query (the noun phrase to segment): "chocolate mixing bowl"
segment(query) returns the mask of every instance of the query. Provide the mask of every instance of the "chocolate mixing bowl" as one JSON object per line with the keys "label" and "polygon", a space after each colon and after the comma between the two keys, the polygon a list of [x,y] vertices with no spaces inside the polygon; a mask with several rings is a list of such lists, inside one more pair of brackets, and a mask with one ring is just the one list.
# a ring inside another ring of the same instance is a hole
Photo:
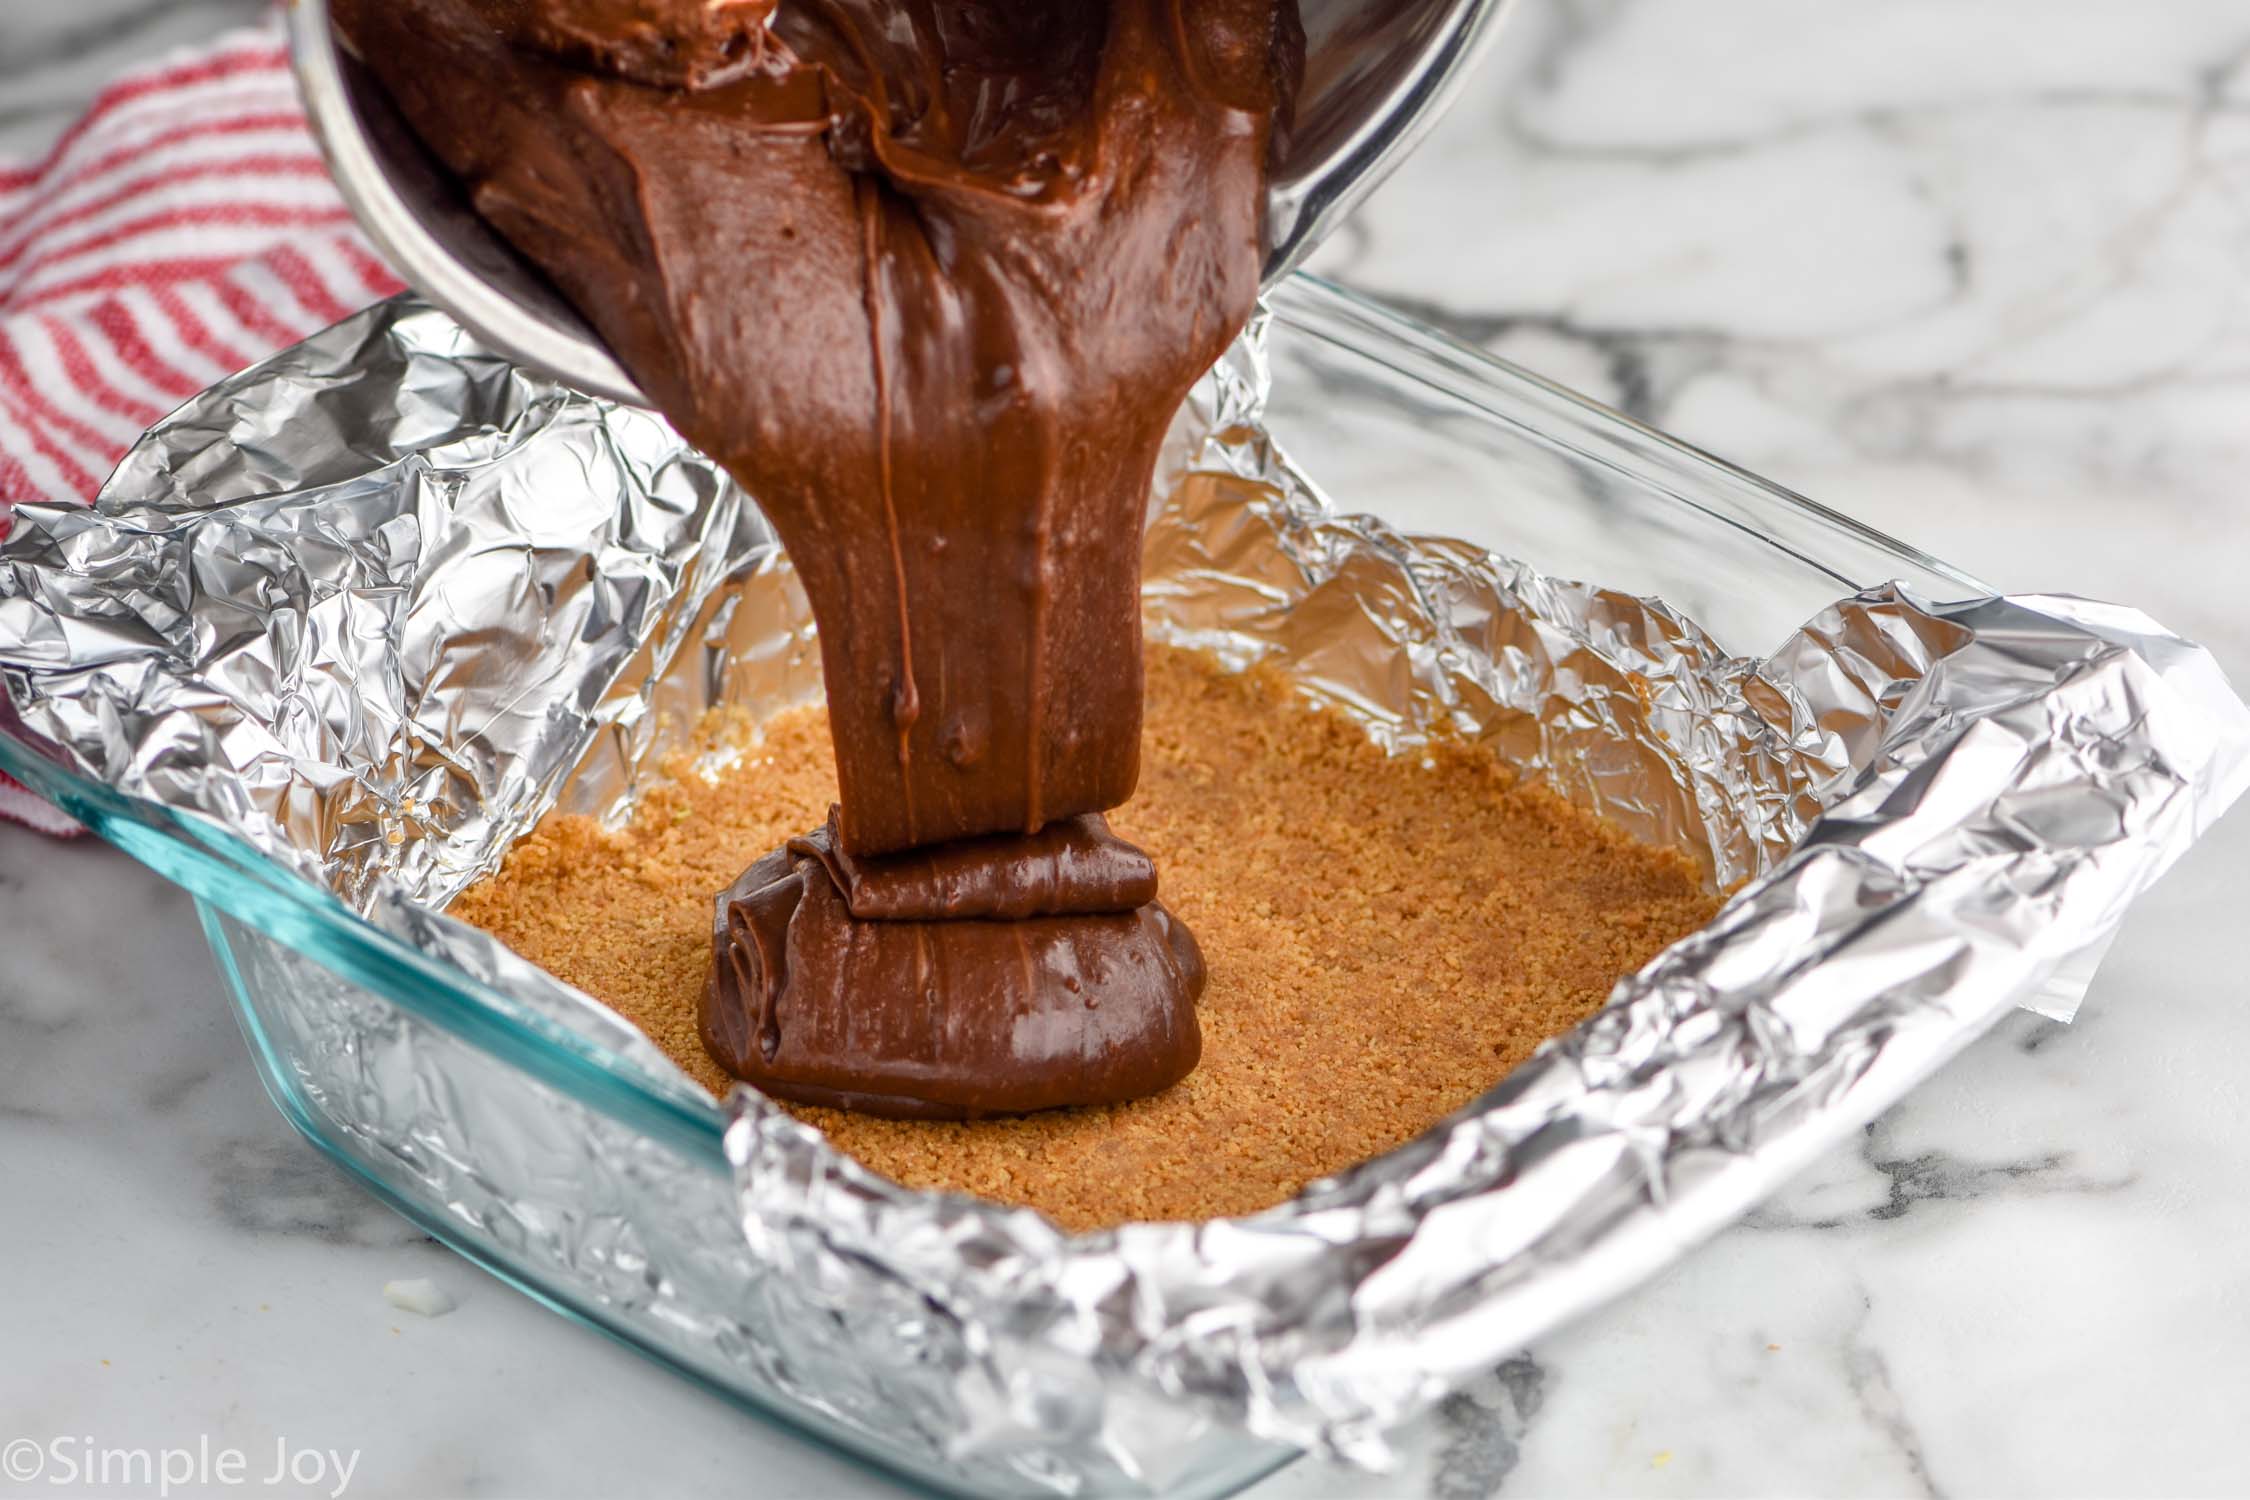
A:
{"label": "chocolate mixing bowl", "polygon": [[[371,76],[336,43],[325,0],[294,0],[287,10],[292,61],[308,114],[340,191],[369,237],[404,278],[493,349],[590,393],[646,405],[636,385],[596,334],[544,277],[477,218],[460,189],[417,141]],[[1268,176],[1266,284],[1271,284],[1299,264],[1428,132],[1494,34],[1510,0],[1301,0],[1307,54],[1292,125]]]}

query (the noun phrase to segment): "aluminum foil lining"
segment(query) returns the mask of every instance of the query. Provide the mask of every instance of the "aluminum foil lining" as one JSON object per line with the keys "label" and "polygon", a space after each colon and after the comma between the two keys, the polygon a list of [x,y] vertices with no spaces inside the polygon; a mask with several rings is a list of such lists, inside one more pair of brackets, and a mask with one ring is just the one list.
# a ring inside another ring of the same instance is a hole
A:
{"label": "aluminum foil lining", "polygon": [[[2045,596],[1933,602],[1887,588],[1839,601],[1764,659],[1735,657],[1663,603],[1560,579],[1456,541],[1405,535],[1332,505],[1262,430],[1261,323],[1206,382],[1177,427],[1153,505],[1146,580],[1151,632],[1245,662],[1267,658],[1400,751],[1434,735],[1476,738],[1643,838],[1687,850],[1733,898],[1714,922],[1621,984],[1608,1009],[1426,1136],[1252,1219],[1067,1236],[1033,1213],[903,1189],[869,1173],[748,1088],[729,1099],[727,1138],[747,1252],[828,1319],[840,1365],[878,1363],[955,1456],[1065,1494],[1123,1479],[1154,1486],[1179,1404],[1263,1437],[1380,1464],[1384,1430],[1537,1335],[1671,1261],[1883,1108],[2018,1003],[2066,1017],[2125,909],[2250,782],[2250,717],[2205,653],[2130,610]],[[372,921],[676,1084],[678,1070],[615,1015],[440,910],[553,806],[625,817],[655,760],[712,703],[774,707],[819,693],[804,600],[755,507],[656,417],[559,389],[481,350],[438,312],[395,299],[203,394],[143,438],[91,510],[25,506],[0,557],[0,677],[21,732],[83,775],[218,821]]]}

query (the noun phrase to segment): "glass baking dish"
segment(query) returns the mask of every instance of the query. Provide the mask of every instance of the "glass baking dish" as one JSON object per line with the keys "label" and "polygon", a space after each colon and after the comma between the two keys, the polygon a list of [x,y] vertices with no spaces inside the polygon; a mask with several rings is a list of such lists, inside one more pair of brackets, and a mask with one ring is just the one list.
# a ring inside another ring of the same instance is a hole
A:
{"label": "glass baking dish", "polygon": [[[69,772],[12,736],[0,734],[0,765],[193,894],[265,1085],[286,1118],[402,1214],[498,1276],[734,1400],[911,1480],[954,1493],[1054,1493],[1052,1475],[970,1468],[899,1440],[867,1412],[837,1408],[788,1358],[822,1331],[765,1295],[740,1243],[719,1107],[691,1087],[652,1072],[512,1000],[501,975],[473,975],[413,947],[226,830]],[[1938,598],[1985,594],[1986,587],[1942,562],[1330,285],[1299,276],[1273,295],[1267,427],[1306,474],[1400,530],[1454,536],[1557,574],[1666,600],[1734,652],[1764,651],[1838,596],[1893,579]],[[1077,1492],[1220,1496],[1250,1483],[1293,1455],[1182,1407],[1162,1467]],[[506,1181],[485,1161],[408,1147],[366,1123],[382,1106],[386,1037],[444,1061],[442,1109],[467,1141],[509,1132]],[[337,1055],[335,1015],[352,1016],[350,1055]],[[549,1121],[552,1142],[520,1139],[525,1119]],[[665,1245],[666,1275],[648,1275],[650,1241]]]}

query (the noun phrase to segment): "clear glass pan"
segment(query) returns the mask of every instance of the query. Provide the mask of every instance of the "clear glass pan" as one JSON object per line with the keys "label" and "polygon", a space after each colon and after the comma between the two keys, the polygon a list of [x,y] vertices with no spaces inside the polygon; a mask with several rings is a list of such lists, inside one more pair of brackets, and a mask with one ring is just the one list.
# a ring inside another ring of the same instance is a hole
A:
{"label": "clear glass pan", "polygon": [[[194,894],[262,1076],[278,1107],[302,1132],[408,1217],[493,1273],[747,1406],[930,1488],[957,1493],[1051,1493],[1036,1474],[977,1471],[898,1443],[878,1425],[824,1403],[789,1367],[788,1348],[819,1330],[783,1324],[760,1295],[738,1239],[718,1107],[689,1086],[656,1076],[530,1012],[498,988],[414,949],[223,829],[65,771],[20,738],[0,733],[0,766]],[[1544,572],[1665,598],[1736,653],[1762,652],[1839,595],[1895,578],[1938,598],[1988,592],[1950,566],[1540,379],[1303,276],[1275,294],[1269,429],[1297,462],[1351,509],[1372,509],[1401,530],[1449,535],[1525,560]],[[558,1118],[558,1140],[602,1139],[607,1160],[663,1162],[665,1171],[585,1173],[573,1157],[510,1141],[514,1178],[490,1181],[486,1164],[400,1150],[361,1126],[365,1099],[382,1086],[383,1038],[411,1035],[417,1053],[446,1059],[444,1110],[494,1132],[526,1118]],[[1291,1454],[1184,1412],[1163,1472],[1084,1493],[1231,1494]],[[644,1277],[635,1245],[656,1234],[698,1269],[693,1276]],[[315,1055],[341,1009],[369,1044],[355,1056]]]}

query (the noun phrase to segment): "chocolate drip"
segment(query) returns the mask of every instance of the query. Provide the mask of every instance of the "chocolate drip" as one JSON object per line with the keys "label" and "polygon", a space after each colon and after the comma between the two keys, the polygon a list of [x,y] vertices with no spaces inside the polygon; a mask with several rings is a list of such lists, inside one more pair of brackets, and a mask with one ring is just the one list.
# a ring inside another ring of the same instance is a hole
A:
{"label": "chocolate drip", "polygon": [[[847,863],[940,844],[913,879],[971,881],[998,903],[1029,900],[1046,827],[1120,805],[1137,781],[1140,720],[1139,537],[1158,446],[1184,394],[1245,322],[1257,291],[1265,153],[1293,33],[1268,0],[754,0],[335,0],[340,25],[488,220],[554,278],[683,433],[721,461],[757,499],[795,563],[818,621],[841,800],[830,830],[757,890],[799,886],[788,965],[760,959],[805,1018],[791,1046],[844,1049],[794,1066],[832,1094],[991,1109],[998,1097],[1080,1103],[1167,1076],[1194,1024],[1175,922],[1145,899],[1124,915],[853,925],[827,870],[864,889]],[[1091,1002],[1061,978],[1105,986],[1075,1038],[1140,1038],[1072,1092],[1009,1028]],[[998,834],[1025,838],[961,853],[951,844]]]}
{"label": "chocolate drip", "polygon": [[1051,823],[1035,834],[964,840],[888,856],[856,856],[843,851],[835,835],[836,809],[831,809],[829,825],[787,842],[788,852],[820,859],[855,920],[1016,920],[1035,916],[1127,912],[1153,901],[1157,893],[1157,869],[1146,853],[1114,835],[1100,814],[1088,814]]}

